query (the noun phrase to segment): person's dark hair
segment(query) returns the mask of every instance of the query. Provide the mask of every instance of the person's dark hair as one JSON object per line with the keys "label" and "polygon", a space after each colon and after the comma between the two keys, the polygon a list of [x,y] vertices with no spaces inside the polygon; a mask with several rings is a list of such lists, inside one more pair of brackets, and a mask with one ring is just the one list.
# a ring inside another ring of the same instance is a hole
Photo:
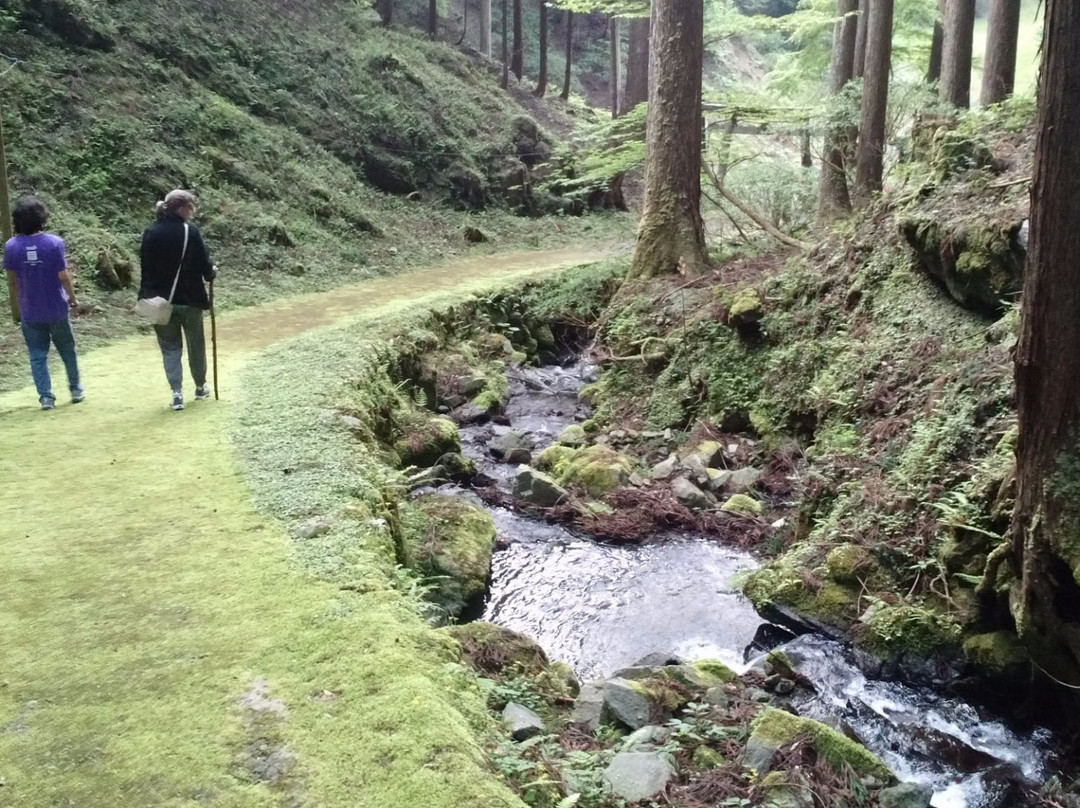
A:
{"label": "person's dark hair", "polygon": [[48,220],[50,213],[46,205],[39,199],[33,196],[23,196],[16,201],[12,212],[12,219],[14,230],[17,235],[32,235],[42,230]]}

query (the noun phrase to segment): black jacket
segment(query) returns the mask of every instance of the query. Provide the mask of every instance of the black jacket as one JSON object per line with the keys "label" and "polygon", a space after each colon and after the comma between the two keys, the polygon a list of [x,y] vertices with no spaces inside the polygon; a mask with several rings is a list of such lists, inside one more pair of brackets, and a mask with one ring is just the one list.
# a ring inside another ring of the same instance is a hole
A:
{"label": "black jacket", "polygon": [[[184,221],[179,215],[167,213],[153,223],[144,231],[140,250],[141,280],[138,295],[140,299],[159,296],[168,299],[181,257],[184,233]],[[173,304],[209,309],[209,299],[203,281],[213,280],[214,273],[208,251],[197,227],[189,222],[188,243],[175,293],[172,300]]]}

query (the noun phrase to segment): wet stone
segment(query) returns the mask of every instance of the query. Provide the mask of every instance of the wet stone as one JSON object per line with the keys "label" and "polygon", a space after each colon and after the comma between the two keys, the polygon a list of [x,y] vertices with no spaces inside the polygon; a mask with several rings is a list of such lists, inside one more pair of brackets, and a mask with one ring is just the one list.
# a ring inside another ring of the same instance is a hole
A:
{"label": "wet stone", "polygon": [[514,702],[509,702],[503,710],[502,719],[508,728],[514,740],[523,741],[545,732],[544,722],[535,712],[524,706]]}
{"label": "wet stone", "polygon": [[726,487],[729,492],[737,494],[747,492],[753,488],[763,475],[763,472],[754,468],[748,467],[734,471],[727,482]]}
{"label": "wet stone", "polygon": [[621,723],[633,729],[638,729],[648,724],[652,706],[651,701],[646,694],[635,688],[629,680],[615,678],[604,683],[603,690],[604,707],[606,711],[612,715]]}
{"label": "wet stone", "polygon": [[520,465],[517,470],[514,482],[513,495],[516,499],[542,507],[551,507],[567,499],[569,495],[567,491],[556,483],[551,477],[526,465]]}
{"label": "wet stone", "polygon": [[675,770],[667,760],[656,752],[625,752],[615,755],[602,777],[616,795],[630,802],[636,802],[648,799],[661,792],[668,783],[675,775]]}
{"label": "wet stone", "polygon": [[678,478],[671,483],[672,492],[679,501],[691,509],[707,509],[715,505],[715,500],[708,493],[704,492],[690,481],[682,478]]}
{"label": "wet stone", "polygon": [[903,783],[883,790],[878,793],[877,798],[884,808],[929,808],[934,791],[930,786],[910,783]]}
{"label": "wet stone", "polygon": [[594,731],[600,724],[604,701],[602,683],[588,683],[583,685],[577,698],[570,719],[570,723],[585,725]]}

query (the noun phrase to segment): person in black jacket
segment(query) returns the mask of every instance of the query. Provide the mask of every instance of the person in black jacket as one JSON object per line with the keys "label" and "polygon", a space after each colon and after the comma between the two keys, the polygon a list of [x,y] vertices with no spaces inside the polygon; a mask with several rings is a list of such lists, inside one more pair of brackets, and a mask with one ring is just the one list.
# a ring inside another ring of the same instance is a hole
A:
{"label": "person in black jacket", "polygon": [[138,295],[140,299],[156,297],[171,299],[173,306],[171,318],[167,324],[154,326],[172,396],[172,410],[184,409],[182,360],[183,342],[187,343],[189,368],[195,384],[195,400],[208,399],[211,393],[206,381],[207,365],[202,313],[211,306],[203,281],[213,281],[217,270],[211,260],[199,230],[190,220],[196,211],[196,199],[190,192],[179,189],[171,191],[156,207],[157,220],[144,231],[140,251],[141,281]]}

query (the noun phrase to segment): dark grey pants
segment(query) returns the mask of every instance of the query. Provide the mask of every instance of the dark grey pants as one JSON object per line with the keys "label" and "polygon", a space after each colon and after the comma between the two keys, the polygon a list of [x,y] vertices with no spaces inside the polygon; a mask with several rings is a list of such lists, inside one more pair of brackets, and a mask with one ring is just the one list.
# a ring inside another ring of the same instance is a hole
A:
{"label": "dark grey pants", "polygon": [[162,352],[164,368],[171,390],[178,391],[182,389],[183,379],[182,364],[183,344],[186,339],[190,372],[196,386],[206,385],[207,364],[205,340],[203,326],[203,310],[197,307],[174,305],[168,324],[154,326],[159,346]]}

